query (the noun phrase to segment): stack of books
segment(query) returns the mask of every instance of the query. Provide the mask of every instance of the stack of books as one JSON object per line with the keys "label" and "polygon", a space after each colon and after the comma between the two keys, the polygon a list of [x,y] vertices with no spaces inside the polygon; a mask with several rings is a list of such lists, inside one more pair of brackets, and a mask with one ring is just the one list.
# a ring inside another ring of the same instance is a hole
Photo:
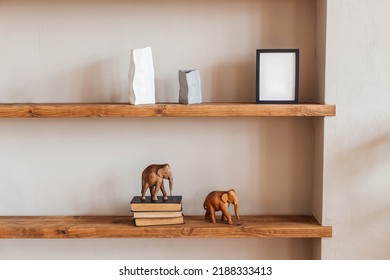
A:
{"label": "stack of books", "polygon": [[152,201],[151,196],[146,196],[146,200],[141,200],[141,196],[135,196],[130,203],[130,208],[133,214],[133,219],[136,226],[168,225],[177,224],[183,224],[184,220],[182,210],[182,196],[168,196],[168,200],[163,200],[161,195],[157,201]]}

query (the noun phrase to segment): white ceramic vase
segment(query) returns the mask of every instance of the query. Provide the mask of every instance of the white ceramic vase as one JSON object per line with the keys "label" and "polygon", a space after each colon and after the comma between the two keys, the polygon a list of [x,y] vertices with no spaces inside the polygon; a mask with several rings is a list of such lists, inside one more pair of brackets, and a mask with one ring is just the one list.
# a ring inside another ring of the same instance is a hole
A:
{"label": "white ceramic vase", "polygon": [[179,70],[179,81],[180,85],[179,98],[179,103],[186,104],[197,104],[202,103],[201,88],[201,84],[200,73],[198,69],[194,70]]}
{"label": "white ceramic vase", "polygon": [[147,47],[140,49],[133,49],[131,52],[130,64],[129,77],[129,95],[130,103],[135,105],[146,104],[155,104],[155,93],[154,70],[152,52],[151,47]]}

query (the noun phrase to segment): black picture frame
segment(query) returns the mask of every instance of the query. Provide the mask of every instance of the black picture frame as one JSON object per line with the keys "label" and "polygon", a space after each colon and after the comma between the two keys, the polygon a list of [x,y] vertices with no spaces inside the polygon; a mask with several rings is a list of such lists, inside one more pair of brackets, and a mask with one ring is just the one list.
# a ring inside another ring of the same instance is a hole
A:
{"label": "black picture frame", "polygon": [[294,104],[298,103],[299,87],[299,49],[256,49],[256,103],[261,104]]}

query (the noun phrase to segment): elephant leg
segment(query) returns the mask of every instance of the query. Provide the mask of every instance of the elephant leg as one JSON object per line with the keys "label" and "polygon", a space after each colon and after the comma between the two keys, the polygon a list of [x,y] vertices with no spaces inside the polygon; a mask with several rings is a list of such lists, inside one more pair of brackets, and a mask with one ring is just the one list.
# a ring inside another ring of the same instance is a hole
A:
{"label": "elephant leg", "polygon": [[222,219],[225,216],[227,219],[228,224],[233,224],[231,216],[228,210],[228,206],[226,205],[224,205],[221,210],[222,212]]}
{"label": "elephant leg", "polygon": [[151,186],[149,189],[150,193],[150,195],[152,198],[154,193],[155,187],[156,186]]}
{"label": "elephant leg", "polygon": [[209,212],[210,212],[210,217],[211,223],[216,223],[215,211],[212,207]]}
{"label": "elephant leg", "polygon": [[153,201],[157,201],[158,200],[157,195],[160,189],[161,185],[161,181],[160,183],[158,182],[157,182],[153,191],[152,198]]}
{"label": "elephant leg", "polygon": [[146,194],[146,190],[149,188],[149,184],[148,183],[144,183],[143,188],[142,186],[141,200],[145,200],[146,199],[145,194]]}
{"label": "elephant leg", "polygon": [[168,200],[167,194],[165,190],[164,183],[162,180],[161,186],[161,190],[163,194],[163,200]]}
{"label": "elephant leg", "polygon": [[205,220],[209,221],[210,219],[210,213],[207,209],[205,213]]}

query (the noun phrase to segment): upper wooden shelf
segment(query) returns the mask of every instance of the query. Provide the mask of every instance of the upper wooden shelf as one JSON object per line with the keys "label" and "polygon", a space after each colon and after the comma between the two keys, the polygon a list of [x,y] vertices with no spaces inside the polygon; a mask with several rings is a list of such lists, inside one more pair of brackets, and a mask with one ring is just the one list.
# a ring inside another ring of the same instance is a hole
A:
{"label": "upper wooden shelf", "polygon": [[228,225],[219,221],[215,224],[210,223],[205,221],[203,216],[185,216],[185,224],[160,226],[138,227],[134,225],[130,216],[13,216],[4,216],[0,218],[0,238],[319,238],[332,236],[332,227],[320,225],[316,219],[312,216],[242,216],[240,222],[234,221],[234,225]]}
{"label": "upper wooden shelf", "polygon": [[66,103],[41,104],[35,103],[18,103],[8,104],[0,104],[0,118],[71,118],[94,117],[316,117],[335,116],[336,112],[336,105],[312,104],[265,104],[243,103],[205,103],[193,105],[173,104],[139,105],[131,105],[127,103]]}

